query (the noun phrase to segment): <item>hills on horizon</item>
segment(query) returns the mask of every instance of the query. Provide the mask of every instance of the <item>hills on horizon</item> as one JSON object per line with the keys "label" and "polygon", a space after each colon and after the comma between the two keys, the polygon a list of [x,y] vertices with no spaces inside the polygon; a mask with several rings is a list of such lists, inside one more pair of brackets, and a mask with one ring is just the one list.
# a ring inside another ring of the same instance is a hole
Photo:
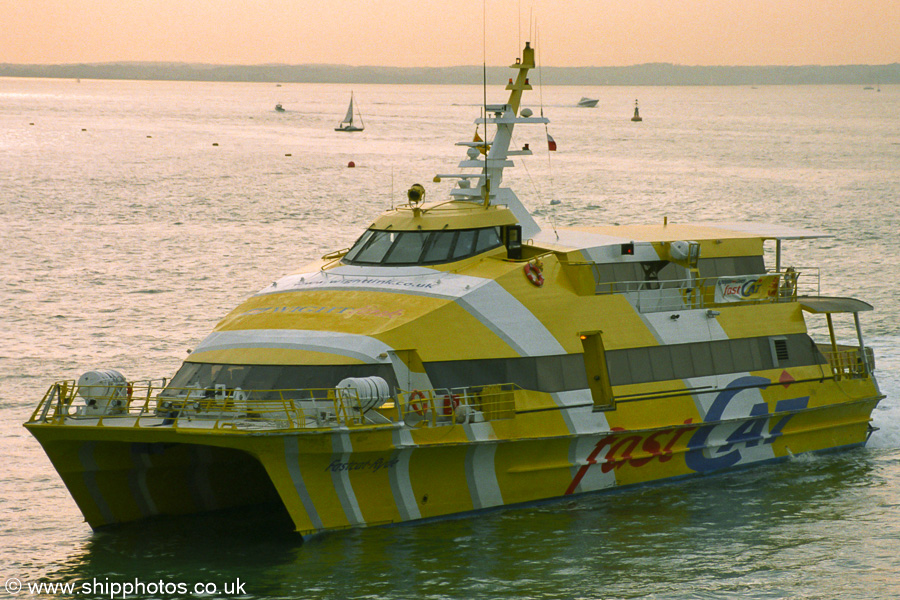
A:
{"label": "hills on horizon", "polygon": [[[107,63],[41,65],[0,64],[0,77],[23,77],[81,79],[167,80],[180,81],[303,83],[404,84],[482,84],[484,68],[480,66],[468,66],[437,68],[415,68],[332,65],[224,65],[147,62],[113,62]],[[619,67],[544,67],[532,73],[532,80],[539,78],[543,85],[637,86],[650,85],[776,85],[839,84],[871,85],[900,83],[900,63],[882,65],[798,66],[686,66],[667,63],[648,63],[638,65]],[[491,83],[506,82],[510,70],[505,67],[486,67],[487,80]]]}

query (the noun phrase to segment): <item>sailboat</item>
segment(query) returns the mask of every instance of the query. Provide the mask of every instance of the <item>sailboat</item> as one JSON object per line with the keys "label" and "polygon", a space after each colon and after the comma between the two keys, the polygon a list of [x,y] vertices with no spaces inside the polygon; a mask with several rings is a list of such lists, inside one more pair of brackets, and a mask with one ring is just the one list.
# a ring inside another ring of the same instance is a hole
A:
{"label": "sailboat", "polygon": [[361,115],[357,108],[357,114],[359,118],[359,125],[355,125],[354,122],[353,109],[354,111],[353,95],[351,91],[351,99],[346,114],[344,118],[335,129],[335,131],[353,132],[365,130]]}

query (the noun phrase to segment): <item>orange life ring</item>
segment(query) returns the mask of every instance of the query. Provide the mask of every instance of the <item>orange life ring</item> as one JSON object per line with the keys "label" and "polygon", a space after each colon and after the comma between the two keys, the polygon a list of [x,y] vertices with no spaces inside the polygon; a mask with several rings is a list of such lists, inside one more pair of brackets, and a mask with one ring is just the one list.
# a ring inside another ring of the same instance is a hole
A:
{"label": "orange life ring", "polygon": [[415,390],[410,393],[407,404],[409,410],[424,417],[428,409],[428,402],[423,391]]}
{"label": "orange life ring", "polygon": [[442,397],[442,402],[443,406],[442,413],[445,416],[451,416],[455,414],[455,410],[460,404],[460,396],[457,394],[449,394]]}
{"label": "orange life ring", "polygon": [[544,283],[544,279],[539,264],[535,264],[530,262],[524,266],[524,272],[528,280],[534,285],[538,287],[542,287]]}

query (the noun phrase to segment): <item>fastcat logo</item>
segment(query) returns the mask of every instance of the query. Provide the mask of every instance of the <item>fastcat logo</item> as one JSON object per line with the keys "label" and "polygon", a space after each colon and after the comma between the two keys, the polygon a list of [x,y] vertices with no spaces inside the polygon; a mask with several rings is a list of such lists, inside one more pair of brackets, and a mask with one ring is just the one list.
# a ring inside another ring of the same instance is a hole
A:
{"label": "fastcat logo", "polygon": [[[783,415],[765,434],[767,424],[772,416],[769,412],[767,403],[761,402],[751,407],[749,419],[742,420],[736,428],[726,439],[726,444],[713,449],[707,447],[710,435],[716,427],[725,427],[729,425],[716,425],[735,396],[745,389],[752,388],[766,389],[772,382],[764,377],[748,376],[736,379],[717,395],[704,418],[704,422],[713,424],[702,426],[694,433],[688,442],[688,451],[685,456],[687,467],[700,473],[731,467],[741,461],[742,456],[737,444],[742,444],[744,448],[756,447],[760,444],[771,444],[781,435],[784,428],[794,414]],[[809,396],[778,401],[774,412],[794,411],[808,407]]]}
{"label": "fastcat logo", "polygon": [[717,280],[715,288],[715,302],[733,302],[767,298],[776,296],[778,291],[779,275],[766,275],[758,277],[722,277]]}
{"label": "fastcat logo", "polygon": [[[624,435],[616,433],[611,434],[598,441],[593,450],[586,459],[586,464],[579,469],[566,491],[565,495],[572,494],[585,476],[589,468],[597,463],[597,456],[609,445],[604,461],[600,465],[601,473],[607,473],[628,464],[633,467],[641,467],[655,460],[664,463],[672,459],[674,455],[672,450],[678,439],[695,428],[671,428],[653,432],[648,435]],[[639,458],[632,458],[633,453],[639,448],[646,456]],[[690,424],[693,419],[688,419],[684,424]],[[612,428],[616,431],[626,431],[620,428]]]}
{"label": "fastcat logo", "polygon": [[[782,415],[771,427],[767,427],[773,417],[764,401],[751,406],[749,416],[736,422],[719,423],[733,400],[740,392],[750,389],[764,389],[773,383],[769,379],[753,376],[746,376],[734,380],[716,395],[701,424],[695,426],[663,429],[647,434],[629,434],[621,429],[600,439],[569,485],[566,494],[572,494],[592,466],[599,463],[602,472],[606,473],[626,466],[640,468],[654,460],[664,463],[674,458],[673,448],[683,436],[690,434],[685,455],[686,466],[695,472],[704,473],[730,467],[740,462],[742,458],[741,450],[765,444],[772,444],[782,433],[793,414]],[[777,401],[775,412],[795,411],[808,407],[809,396]],[[732,429],[725,440],[725,444],[715,447],[709,447],[710,434],[717,428]],[[603,460],[596,459],[606,449]],[[693,420],[687,419],[683,425],[690,425]],[[634,453],[639,450],[641,457],[635,458]]]}

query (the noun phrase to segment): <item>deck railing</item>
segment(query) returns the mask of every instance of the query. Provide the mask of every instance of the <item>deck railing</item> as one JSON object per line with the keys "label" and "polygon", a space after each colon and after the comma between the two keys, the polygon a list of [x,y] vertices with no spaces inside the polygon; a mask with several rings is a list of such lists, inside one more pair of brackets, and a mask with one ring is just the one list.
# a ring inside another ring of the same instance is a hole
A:
{"label": "deck railing", "polygon": [[[866,347],[863,356],[858,347],[840,346],[835,351],[830,345],[818,345],[830,365],[833,376],[838,380],[845,379],[855,379],[868,377],[875,369],[875,360],[873,348]],[[862,357],[865,356],[865,363]]]}
{"label": "deck railing", "polygon": [[801,271],[792,270],[756,274],[678,279],[603,282],[596,284],[595,293],[599,295],[608,294],[624,294],[642,312],[657,312],[686,309],[714,308],[738,303],[783,302],[795,301],[798,296],[818,296],[820,292],[820,276],[818,268],[805,268],[802,272],[805,276],[801,280]]}
{"label": "deck railing", "polygon": [[513,418],[515,414],[515,394],[519,388],[512,383],[444,389],[399,391],[379,403],[358,396],[357,390],[340,388],[267,390],[250,390],[218,388],[172,388],[150,382],[130,382],[115,386],[80,386],[72,379],[52,384],[31,416],[30,422],[127,427],[171,426],[177,428],[241,431],[280,430],[304,430],[324,428],[393,426],[401,423],[414,427],[433,427]]}

